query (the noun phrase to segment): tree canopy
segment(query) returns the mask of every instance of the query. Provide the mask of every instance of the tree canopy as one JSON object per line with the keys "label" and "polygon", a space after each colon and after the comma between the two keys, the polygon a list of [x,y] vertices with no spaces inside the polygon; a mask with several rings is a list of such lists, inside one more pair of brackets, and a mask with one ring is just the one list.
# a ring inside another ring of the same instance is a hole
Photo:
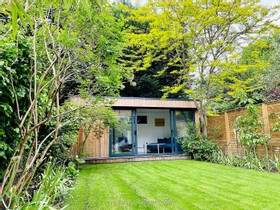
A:
{"label": "tree canopy", "polygon": [[[194,101],[199,112],[200,121],[204,132],[206,132],[206,114],[209,108],[209,104],[214,100],[220,100],[221,93],[226,79],[234,80],[236,85],[231,87],[228,92],[236,93],[239,82],[234,73],[249,70],[249,65],[242,65],[237,62],[243,47],[251,42],[261,35],[269,33],[273,27],[271,19],[275,13],[277,8],[268,8],[259,4],[253,0],[242,0],[233,2],[224,0],[201,0],[193,1],[189,0],[179,1],[157,1],[148,1],[147,5],[134,9],[130,10],[131,15],[129,20],[135,20],[141,23],[149,25],[149,31],[142,31],[133,25],[127,29],[127,33],[129,38],[128,47],[137,49],[126,63],[128,67],[137,71],[149,68],[153,62],[161,60],[167,61],[168,66],[157,73],[161,74],[171,68],[170,74],[176,75],[176,82],[172,85],[163,87],[164,97],[167,97],[169,93],[175,93],[183,89]],[[257,68],[263,68],[262,63]]]}
{"label": "tree canopy", "polygon": [[[64,144],[65,140],[71,129],[76,133],[79,125],[76,121],[83,123],[87,118],[91,118],[90,123],[101,118],[105,120],[111,116],[103,106],[111,103],[101,97],[107,95],[117,95],[124,79],[131,77],[129,73],[117,63],[117,58],[122,52],[124,38],[121,28],[123,24],[122,19],[115,16],[115,8],[105,1],[77,1],[73,0],[67,1],[21,1],[13,0],[1,4],[0,35],[1,43],[0,78],[1,114],[4,113],[5,128],[0,130],[0,157],[9,160],[2,180],[0,189],[1,201],[6,200],[12,209],[19,197],[22,203],[29,196],[25,193],[36,171],[46,159],[53,145],[57,143]],[[77,95],[91,102],[83,103],[67,100],[70,96]],[[9,129],[13,131],[17,135],[6,135]],[[6,152],[11,149],[13,154]],[[20,198],[20,194],[27,197]],[[83,113],[80,109],[86,109]],[[100,115],[96,109],[100,109]]]}

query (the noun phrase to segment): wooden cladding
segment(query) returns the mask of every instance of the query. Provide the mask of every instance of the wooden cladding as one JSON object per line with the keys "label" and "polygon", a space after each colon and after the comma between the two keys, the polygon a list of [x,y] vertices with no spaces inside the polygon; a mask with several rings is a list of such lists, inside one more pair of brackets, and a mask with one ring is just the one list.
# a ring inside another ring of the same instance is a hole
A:
{"label": "wooden cladding", "polygon": [[164,100],[156,99],[151,99],[131,98],[117,98],[114,104],[113,103],[113,107],[121,107],[146,108],[191,108],[195,109],[196,108],[194,103],[193,101],[179,100],[174,100],[168,99]]}
{"label": "wooden cladding", "polygon": [[78,139],[77,143],[72,146],[72,154],[76,156],[77,155],[80,157],[109,157],[109,128],[105,129],[102,134],[101,136],[97,137],[95,133],[94,132],[94,125],[87,137],[86,137],[84,133],[84,128],[82,127],[81,126],[78,135]]}

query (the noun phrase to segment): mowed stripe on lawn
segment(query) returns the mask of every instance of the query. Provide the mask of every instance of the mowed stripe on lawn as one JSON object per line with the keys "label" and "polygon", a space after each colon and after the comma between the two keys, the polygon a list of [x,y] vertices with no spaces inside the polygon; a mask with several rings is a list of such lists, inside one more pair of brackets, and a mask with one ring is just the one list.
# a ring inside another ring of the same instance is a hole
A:
{"label": "mowed stripe on lawn", "polygon": [[75,189],[71,192],[72,198],[67,199],[68,209],[175,209],[280,209],[280,174],[275,174],[262,172],[202,162],[187,160],[180,160],[176,161],[166,161],[144,162],[90,165],[81,166],[81,172],[75,184]]}

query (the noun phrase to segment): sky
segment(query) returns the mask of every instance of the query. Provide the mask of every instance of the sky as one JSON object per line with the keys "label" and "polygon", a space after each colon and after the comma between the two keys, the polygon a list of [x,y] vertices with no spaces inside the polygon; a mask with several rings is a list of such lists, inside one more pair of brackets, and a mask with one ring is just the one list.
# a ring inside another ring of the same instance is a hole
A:
{"label": "sky", "polygon": [[[273,6],[278,4],[279,6],[280,4],[280,0],[260,0],[260,4],[267,6]],[[137,4],[138,5],[144,5],[147,0],[129,0],[132,2]],[[275,18],[279,20],[275,21],[274,23],[278,25],[280,25],[280,18],[276,17],[278,18]],[[108,0],[111,2],[116,2],[119,0]],[[279,16],[280,16],[280,10],[279,13],[276,15]]]}
{"label": "sky", "polygon": [[280,0],[261,0],[261,3],[268,6],[272,6],[278,3],[279,4],[280,4]]}
{"label": "sky", "polygon": [[[280,4],[280,0],[261,0],[261,1],[260,3],[266,6],[273,6],[278,4],[279,6]],[[278,12],[275,17],[275,19],[279,19],[278,20],[273,22],[274,24],[279,25],[280,25],[280,20],[279,15],[280,17],[280,12]]]}
{"label": "sky", "polygon": [[[279,4],[280,4],[280,0],[261,0],[261,4],[268,6],[272,6],[278,3]],[[132,0],[130,1],[135,2],[140,5],[144,4],[146,1],[147,0]],[[108,1],[115,2],[119,0],[117,0],[110,0]]]}

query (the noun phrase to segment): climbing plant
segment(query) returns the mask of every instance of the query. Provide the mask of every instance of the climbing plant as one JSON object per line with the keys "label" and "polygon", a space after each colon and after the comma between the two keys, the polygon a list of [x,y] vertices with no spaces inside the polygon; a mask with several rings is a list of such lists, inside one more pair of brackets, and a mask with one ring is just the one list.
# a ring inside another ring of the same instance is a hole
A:
{"label": "climbing plant", "polygon": [[249,103],[246,107],[246,114],[242,115],[238,117],[237,118],[235,122],[235,127],[239,134],[237,138],[238,138],[239,143],[240,142],[246,147],[247,151],[248,152],[256,154],[256,146],[259,145],[265,145],[267,144],[270,137],[269,135],[265,134],[263,128],[264,122],[259,109],[256,105],[250,104]]}

